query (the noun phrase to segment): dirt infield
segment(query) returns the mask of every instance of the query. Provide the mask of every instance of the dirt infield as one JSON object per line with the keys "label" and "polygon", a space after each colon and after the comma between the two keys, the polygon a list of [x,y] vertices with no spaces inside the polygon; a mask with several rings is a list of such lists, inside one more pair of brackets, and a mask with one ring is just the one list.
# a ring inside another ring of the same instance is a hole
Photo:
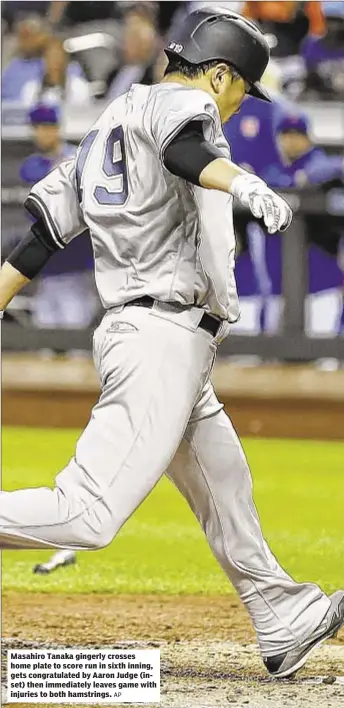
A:
{"label": "dirt infield", "polygon": [[344,631],[334,640],[316,651],[304,670],[295,679],[279,682],[268,677],[259,657],[251,624],[245,610],[236,597],[231,595],[208,598],[204,596],[163,596],[59,595],[4,593],[3,600],[2,631],[3,635],[3,662],[8,648],[76,647],[161,648],[162,688],[160,708],[212,708],[230,706],[234,708],[297,708],[340,708],[344,703]]}

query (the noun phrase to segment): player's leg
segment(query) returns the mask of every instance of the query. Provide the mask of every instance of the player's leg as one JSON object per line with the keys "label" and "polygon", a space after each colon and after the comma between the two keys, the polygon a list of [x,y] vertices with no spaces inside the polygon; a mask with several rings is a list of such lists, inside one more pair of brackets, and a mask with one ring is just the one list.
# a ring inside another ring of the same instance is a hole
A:
{"label": "player's leg", "polygon": [[[239,440],[227,415],[222,410],[209,417],[189,424],[181,446],[168,471],[170,477],[188,501],[204,529],[210,546],[249,612],[256,630],[261,651],[264,656],[273,656],[295,646],[318,625],[329,608],[330,602],[318,586],[308,583],[296,583],[277,562],[263,537],[257,512],[252,497],[252,483],[250,471]],[[207,403],[210,415],[212,406]]]}
{"label": "player's leg", "polygon": [[33,572],[36,574],[46,575],[62,567],[67,567],[75,564],[77,560],[77,556],[76,552],[70,550],[65,549],[57,551],[50,556],[48,560],[41,563],[36,564],[33,568]]}
{"label": "player's leg", "polygon": [[120,313],[106,315],[96,335],[95,357],[102,382],[102,396],[92,412],[90,422],[77,443],[75,455],[65,469],[57,476],[55,488],[28,489],[0,493],[0,544],[2,548],[40,548],[50,546],[69,549],[98,548],[107,545],[126,520],[156,484],[176,452],[195,403],[207,379],[216,349],[211,336],[197,327],[199,319],[195,322],[192,313],[181,314],[177,324],[162,313],[153,314],[151,310],[139,307],[127,307]]}

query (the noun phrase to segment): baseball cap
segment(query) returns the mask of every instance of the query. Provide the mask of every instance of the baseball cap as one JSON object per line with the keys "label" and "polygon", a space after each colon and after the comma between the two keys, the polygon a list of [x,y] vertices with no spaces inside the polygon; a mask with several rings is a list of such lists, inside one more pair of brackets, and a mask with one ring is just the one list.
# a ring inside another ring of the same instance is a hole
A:
{"label": "baseball cap", "polygon": [[295,132],[302,133],[307,135],[309,131],[309,124],[308,120],[306,116],[302,114],[286,114],[281,116],[276,125],[276,133],[287,132]]}
{"label": "baseball cap", "polygon": [[55,106],[51,106],[40,104],[37,105],[30,111],[29,116],[30,123],[33,125],[43,124],[47,124],[54,125],[59,124],[60,120],[59,111]]}

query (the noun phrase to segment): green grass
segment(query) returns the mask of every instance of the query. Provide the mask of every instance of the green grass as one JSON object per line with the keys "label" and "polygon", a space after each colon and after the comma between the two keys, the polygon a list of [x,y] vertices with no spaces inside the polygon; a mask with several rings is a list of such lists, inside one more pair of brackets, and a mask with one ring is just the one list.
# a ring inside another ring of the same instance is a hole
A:
{"label": "green grass", "polygon": [[[79,593],[98,592],[127,593],[187,593],[224,594],[233,590],[212,555],[201,531],[185,501],[165,477],[108,548],[97,552],[84,552],[79,554],[77,566],[61,570],[47,577],[32,575],[32,566],[49,555],[48,551],[3,551],[3,590]],[[243,442],[253,472],[255,496],[265,535],[282,565],[297,579],[318,582],[328,592],[344,585],[343,542],[344,500],[344,443],[250,439]],[[73,452],[78,431],[4,428],[3,433],[3,489],[10,490],[27,486],[51,485],[55,475],[66,463]]]}

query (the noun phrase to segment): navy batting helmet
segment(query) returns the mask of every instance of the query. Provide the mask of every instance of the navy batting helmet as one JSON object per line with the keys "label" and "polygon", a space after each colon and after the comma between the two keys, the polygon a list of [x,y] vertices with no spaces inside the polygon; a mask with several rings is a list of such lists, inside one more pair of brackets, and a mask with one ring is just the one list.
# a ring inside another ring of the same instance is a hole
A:
{"label": "navy batting helmet", "polygon": [[190,13],[186,18],[183,23],[176,27],[171,40],[165,50],[167,57],[178,56],[190,63],[197,64],[213,60],[221,60],[230,63],[237,71],[250,85],[250,94],[263,100],[270,101],[269,95],[261,85],[260,80],[268,63],[270,54],[268,43],[256,25],[236,13],[227,11],[221,8],[212,8],[208,7]]}

